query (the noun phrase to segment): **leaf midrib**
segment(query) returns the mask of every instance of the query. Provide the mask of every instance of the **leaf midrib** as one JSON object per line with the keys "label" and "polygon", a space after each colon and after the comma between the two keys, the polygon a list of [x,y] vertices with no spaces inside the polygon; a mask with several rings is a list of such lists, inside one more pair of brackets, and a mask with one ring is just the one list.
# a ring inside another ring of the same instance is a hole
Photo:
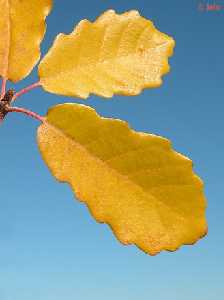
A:
{"label": "leaf midrib", "polygon": [[[85,151],[86,152],[92,157],[98,161],[106,166],[106,168],[117,174],[117,175],[121,177],[125,180],[128,181],[135,186],[141,190],[146,196],[148,199],[148,190],[147,192],[139,185],[134,182],[130,177],[118,172],[118,171],[110,166],[104,161],[102,160],[98,157],[94,156],[91,152],[86,149],[84,145],[81,144],[76,142],[70,135],[64,132],[61,128],[57,127],[53,124],[48,122],[47,119],[44,122],[46,127],[46,125],[48,126],[58,133],[71,141],[71,143],[75,145],[78,148]],[[182,215],[183,214],[179,214],[175,211],[169,206],[165,203],[161,201],[150,193],[150,197],[151,197],[154,199],[155,203],[157,202],[164,206],[174,214],[176,215],[178,219],[183,218],[181,219],[188,220],[188,218],[187,217]],[[162,224],[164,224],[163,223],[160,216],[159,217],[158,209],[154,208],[157,213]]]}

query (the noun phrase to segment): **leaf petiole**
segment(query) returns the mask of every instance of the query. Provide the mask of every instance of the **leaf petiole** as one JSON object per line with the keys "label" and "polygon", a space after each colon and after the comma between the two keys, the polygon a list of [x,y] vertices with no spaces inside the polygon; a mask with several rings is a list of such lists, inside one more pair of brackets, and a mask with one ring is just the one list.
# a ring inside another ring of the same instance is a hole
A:
{"label": "leaf petiole", "polygon": [[6,92],[4,90],[6,81],[3,84],[2,92],[3,90],[4,92],[4,94],[3,98],[0,99],[0,123],[2,123],[6,115],[10,112],[15,112],[22,113],[33,118],[34,118],[39,121],[42,122],[44,121],[44,117],[42,117],[36,113],[32,111],[28,110],[24,108],[16,107],[12,107],[11,104],[13,101],[14,100],[21,95],[24,94],[33,89],[36,87],[40,86],[40,83],[38,82],[31,85],[25,88],[16,94],[14,96],[14,91],[11,89]]}
{"label": "leaf petiole", "polygon": [[40,87],[41,85],[41,83],[39,82],[37,82],[33,84],[29,86],[28,86],[15,94],[12,99],[12,101],[13,103],[16,99],[17,98],[33,89],[37,87]]}
{"label": "leaf petiole", "polygon": [[3,77],[2,79],[1,94],[0,99],[3,99],[5,95],[6,91],[6,87],[7,79]]}
{"label": "leaf petiole", "polygon": [[16,112],[25,114],[41,122],[44,122],[44,117],[41,116],[36,113],[31,111],[24,108],[16,107],[8,107],[7,110],[7,112]]}

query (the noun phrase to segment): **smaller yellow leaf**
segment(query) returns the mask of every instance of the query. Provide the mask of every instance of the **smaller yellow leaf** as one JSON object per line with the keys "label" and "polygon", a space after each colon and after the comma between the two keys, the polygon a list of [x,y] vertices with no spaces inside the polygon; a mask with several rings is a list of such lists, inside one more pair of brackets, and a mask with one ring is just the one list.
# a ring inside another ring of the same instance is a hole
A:
{"label": "smaller yellow leaf", "polygon": [[115,94],[132,95],[138,94],[145,88],[158,87],[162,82],[161,76],[169,71],[168,57],[172,55],[174,44],[174,40],[167,35],[158,31],[154,26],[152,22],[140,16],[137,11],[131,11],[121,14],[116,14],[113,10],[109,10],[92,23],[87,20],[82,20],[70,35],[59,34],[50,50],[40,63],[39,68],[39,73],[40,81],[44,89],[50,92],[65,95],[86,98],[92,93],[105,97],[111,97]]}
{"label": "smaller yellow leaf", "polygon": [[69,183],[79,199],[86,203],[92,214],[98,222],[104,222],[109,224],[119,241],[125,244],[134,244],[147,253],[154,255],[163,250],[174,251],[182,245],[194,243],[208,231],[205,216],[206,201],[203,191],[203,184],[199,177],[193,173],[191,160],[173,150],[169,141],[159,136],[134,131],[123,121],[100,117],[92,108],[86,106],[74,104],[62,104],[50,109],[44,122],[38,129],[38,142],[41,154],[55,177],[60,181]]}
{"label": "smaller yellow leaf", "polygon": [[44,36],[46,27],[45,24],[45,19],[52,7],[52,0],[0,0],[0,10],[1,14],[0,23],[0,76],[1,76],[14,82],[21,80],[27,76],[31,71],[40,58],[40,44]]}

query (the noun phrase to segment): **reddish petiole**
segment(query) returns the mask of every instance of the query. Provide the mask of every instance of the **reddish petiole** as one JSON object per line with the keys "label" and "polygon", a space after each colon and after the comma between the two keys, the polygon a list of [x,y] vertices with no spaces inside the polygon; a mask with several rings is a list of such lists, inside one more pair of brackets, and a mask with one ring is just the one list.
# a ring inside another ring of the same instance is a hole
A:
{"label": "reddish petiole", "polygon": [[16,99],[17,98],[33,89],[37,87],[40,87],[41,85],[41,83],[39,82],[37,82],[23,89],[15,94],[12,99],[12,101],[13,103]]}
{"label": "reddish petiole", "polygon": [[39,121],[42,122],[44,121],[44,117],[42,117],[36,113],[31,111],[24,108],[16,107],[9,107],[7,110],[7,112],[16,112],[25,114],[33,118],[34,118]]}
{"label": "reddish petiole", "polygon": [[6,91],[6,87],[7,79],[6,78],[2,78],[2,79],[1,94],[0,99],[4,98],[5,93]]}
{"label": "reddish petiole", "polygon": [[4,77],[2,80],[1,94],[0,103],[0,123],[2,122],[7,113],[11,112],[15,112],[22,113],[33,118],[34,118],[39,121],[42,122],[44,121],[44,117],[42,117],[36,113],[31,111],[24,108],[16,107],[12,107],[11,104],[13,102],[19,97],[24,94],[37,87],[41,86],[40,82],[37,82],[25,88],[13,95],[13,90],[8,90],[10,91],[6,92],[6,83],[7,81]]}

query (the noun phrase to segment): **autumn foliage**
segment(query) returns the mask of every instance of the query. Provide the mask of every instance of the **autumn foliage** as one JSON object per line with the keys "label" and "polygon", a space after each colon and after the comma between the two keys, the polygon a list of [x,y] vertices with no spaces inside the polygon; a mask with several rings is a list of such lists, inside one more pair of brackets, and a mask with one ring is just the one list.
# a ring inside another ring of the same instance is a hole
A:
{"label": "autumn foliage", "polygon": [[94,218],[99,222],[107,223],[119,241],[125,244],[133,244],[152,256],[163,250],[173,251],[185,244],[192,244],[207,233],[207,226],[205,216],[206,202],[201,179],[193,172],[192,161],[188,158],[172,149],[171,142],[165,138],[151,134],[133,131],[125,121],[100,117],[93,108],[85,105],[67,103],[51,107],[45,117],[40,116],[34,112],[13,105],[19,96],[36,87],[41,87],[46,91],[57,94],[77,97],[85,99],[93,94],[108,98],[115,94],[128,95],[138,95],[143,89],[159,87],[162,83],[162,76],[169,71],[168,57],[172,55],[175,42],[172,38],[156,29],[152,22],[140,16],[136,10],[117,15],[113,10],[106,11],[94,23],[83,19],[70,34],[59,34],[48,52],[40,62],[38,67],[39,81],[17,93],[11,90],[6,92],[6,80],[17,82],[28,76],[40,58],[40,45],[45,33],[45,19],[52,7],[51,0],[10,0],[12,1],[0,0],[1,17],[0,22],[0,74],[2,78],[2,87],[0,105],[0,122],[11,112],[22,112],[41,121],[37,134],[37,139],[42,157],[57,180],[69,183],[77,198],[86,204]]}

